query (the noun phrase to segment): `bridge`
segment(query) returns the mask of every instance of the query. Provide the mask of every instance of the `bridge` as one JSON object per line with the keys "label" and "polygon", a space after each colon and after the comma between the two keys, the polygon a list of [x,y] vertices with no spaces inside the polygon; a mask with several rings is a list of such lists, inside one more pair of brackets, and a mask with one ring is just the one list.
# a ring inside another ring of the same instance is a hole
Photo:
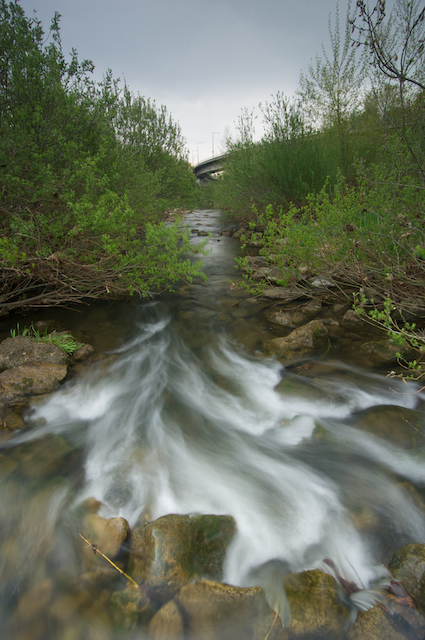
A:
{"label": "bridge", "polygon": [[195,175],[198,180],[208,180],[212,174],[223,170],[225,155],[220,155],[203,161],[196,165],[193,169]]}

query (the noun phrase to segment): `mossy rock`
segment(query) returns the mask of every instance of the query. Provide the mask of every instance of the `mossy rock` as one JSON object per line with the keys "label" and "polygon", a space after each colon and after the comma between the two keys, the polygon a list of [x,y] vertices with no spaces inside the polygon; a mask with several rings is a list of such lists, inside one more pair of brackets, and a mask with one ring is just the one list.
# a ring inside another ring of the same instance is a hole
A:
{"label": "mossy rock", "polygon": [[356,428],[366,431],[395,445],[410,449],[415,448],[425,445],[425,437],[418,432],[425,432],[425,421],[423,416],[420,412],[410,409],[393,405],[383,405],[372,407],[356,415],[352,424]]}
{"label": "mossy rock", "polygon": [[425,613],[425,545],[413,543],[404,546],[397,551],[393,556],[388,567],[394,579],[402,582],[404,587],[409,594],[413,597],[422,613]]}
{"label": "mossy rock", "polygon": [[333,577],[318,570],[311,570],[286,576],[284,585],[290,608],[291,620],[290,635],[291,639],[338,640],[342,637],[344,628],[348,619],[348,611],[340,599],[338,586],[336,581]]}
{"label": "mossy rock", "polygon": [[193,517],[171,514],[158,519],[134,530],[131,537],[130,557],[128,570],[130,575],[139,583],[147,582],[151,587],[162,590],[166,601],[180,588],[196,577],[206,577],[218,580],[222,579],[223,565],[227,550],[236,530],[235,519],[230,516],[203,515]]}
{"label": "mossy rock", "polygon": [[326,343],[326,339],[328,335],[328,330],[322,321],[316,319],[294,330],[288,336],[273,339],[267,342],[265,346],[268,351],[274,354],[280,359],[291,360],[300,358],[312,354]]}
{"label": "mossy rock", "polygon": [[198,640],[266,640],[288,640],[288,633],[282,626],[281,620],[269,606],[266,601],[263,590],[258,587],[242,588],[211,581],[198,581],[182,588],[176,597],[175,602],[185,622],[185,637],[194,638]]}

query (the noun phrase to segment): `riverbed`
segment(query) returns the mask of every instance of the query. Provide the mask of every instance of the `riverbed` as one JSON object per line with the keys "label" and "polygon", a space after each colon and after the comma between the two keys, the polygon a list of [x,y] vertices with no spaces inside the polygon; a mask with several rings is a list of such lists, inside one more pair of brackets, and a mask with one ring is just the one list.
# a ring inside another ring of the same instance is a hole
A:
{"label": "riverbed", "polygon": [[[354,358],[343,358],[336,344],[316,357],[288,366],[264,353],[264,341],[282,334],[264,315],[271,302],[254,297],[236,286],[241,278],[233,263],[240,250],[238,241],[221,233],[229,224],[218,211],[202,210],[186,216],[195,243],[204,240],[197,232],[209,232],[209,253],[204,259],[208,282],[180,283],[175,290],[151,301],[117,302],[75,310],[59,309],[36,313],[21,322],[49,318],[108,356],[79,372],[57,392],[34,405],[26,416],[30,429],[2,442],[0,453],[1,490],[0,587],[0,625],[12,640],[116,639],[126,637],[96,605],[77,607],[74,584],[80,578],[84,544],[78,536],[79,510],[89,500],[99,501],[101,517],[124,517],[132,527],[170,513],[233,515],[238,529],[226,558],[224,581],[237,586],[262,585],[270,604],[285,612],[282,575],[313,568],[330,571],[324,559],[331,559],[343,576],[371,594],[389,577],[384,566],[399,547],[410,542],[425,543],[425,482],[424,393],[414,393],[419,387],[386,378],[384,372],[363,369]],[[29,614],[31,592],[41,598],[47,598]],[[6,338],[9,326],[3,322],[1,338]]]}

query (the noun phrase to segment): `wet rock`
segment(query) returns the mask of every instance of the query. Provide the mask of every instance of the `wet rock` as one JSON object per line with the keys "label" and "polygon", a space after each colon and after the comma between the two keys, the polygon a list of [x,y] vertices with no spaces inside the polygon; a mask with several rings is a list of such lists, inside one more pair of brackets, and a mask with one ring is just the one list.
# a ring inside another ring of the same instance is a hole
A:
{"label": "wet rock", "polygon": [[363,324],[363,320],[359,317],[353,309],[348,309],[342,318],[341,323],[342,325],[347,326],[359,325]]}
{"label": "wet rock", "polygon": [[14,459],[18,464],[18,469],[21,474],[28,478],[36,480],[43,479],[64,472],[75,463],[76,454],[72,446],[62,436],[46,436],[37,440],[20,445],[16,447],[12,454]]}
{"label": "wet rock", "polygon": [[197,576],[221,579],[226,551],[236,529],[235,520],[230,516],[221,516],[205,515],[196,517],[176,515],[168,515],[134,530],[131,537],[130,558],[128,572],[138,583],[147,582],[152,587],[162,591],[166,601],[180,588]]}
{"label": "wet rock", "polygon": [[0,430],[8,430],[13,431],[17,429],[25,429],[26,427],[24,420],[16,413],[5,404],[0,402]]}
{"label": "wet rock", "polygon": [[337,582],[333,577],[318,570],[311,570],[295,574],[289,574],[285,579],[284,583],[291,613],[291,621],[290,634],[291,640],[309,638],[328,640],[340,640],[343,634],[343,630],[348,618],[348,612],[339,597]]}
{"label": "wet rock", "polygon": [[268,286],[264,288],[260,296],[267,299],[278,300],[283,300],[287,302],[290,302],[301,298],[305,298],[305,291],[298,290],[287,287],[280,287]]}
{"label": "wet rock", "polygon": [[415,410],[397,406],[389,405],[382,405],[367,409],[357,414],[352,425],[356,428],[364,430],[376,436],[393,444],[407,448],[416,448],[418,444],[424,445],[425,439],[418,431],[425,432],[425,422],[423,414]]}
{"label": "wet rock", "polygon": [[80,362],[86,360],[90,357],[95,353],[95,351],[92,345],[88,344],[84,344],[76,350],[73,354],[73,360],[76,362]]}
{"label": "wet rock", "polygon": [[200,640],[233,640],[241,638],[256,640],[287,640],[289,634],[283,628],[280,619],[268,605],[263,592],[259,587],[241,588],[210,581],[199,581],[182,588],[175,600],[179,610],[183,612],[183,618],[186,622],[186,636]]}
{"label": "wet rock", "polygon": [[53,584],[50,579],[46,579],[32,587],[21,596],[16,611],[13,616],[11,621],[12,623],[33,620],[42,615],[47,606],[49,605],[53,598]]}
{"label": "wet rock", "polygon": [[316,317],[320,312],[322,308],[322,304],[320,300],[313,299],[301,308],[294,310],[281,310],[276,311],[272,310],[265,315],[271,322],[285,326],[293,329]]}
{"label": "wet rock", "polygon": [[67,374],[67,367],[63,365],[41,362],[37,364],[23,364],[7,370],[0,374],[0,396],[9,404],[16,396],[35,395],[51,392],[56,389]]}
{"label": "wet rock", "polygon": [[403,632],[398,631],[393,624],[390,615],[384,611],[385,610],[377,605],[367,611],[360,611],[357,616],[356,620],[349,629],[347,640],[405,640],[408,636]]}
{"label": "wet rock", "polygon": [[396,552],[389,563],[388,567],[394,579],[402,582],[408,593],[413,597],[422,613],[425,613],[425,544],[407,544]]}
{"label": "wet rock", "polygon": [[132,586],[128,586],[126,589],[114,592],[111,597],[110,604],[112,617],[116,625],[123,630],[131,630],[137,623],[145,624],[149,622],[158,610],[159,604],[154,600],[150,598],[148,594]]}
{"label": "wet rock", "polygon": [[153,617],[149,625],[149,637],[153,640],[185,640],[184,625],[183,617],[177,604],[173,601],[170,601],[162,607]]}
{"label": "wet rock", "polygon": [[365,354],[368,360],[369,366],[378,366],[381,364],[389,363],[397,361],[397,354],[400,353],[403,357],[407,356],[411,350],[407,344],[401,345],[397,345],[389,339],[386,340],[372,341],[364,343],[360,346],[360,350]]}
{"label": "wet rock", "polygon": [[322,321],[316,319],[311,321],[307,324],[292,331],[288,336],[284,337],[276,338],[266,343],[266,349],[280,358],[289,360],[302,357],[313,352],[318,348],[324,345],[328,334],[328,330]]}
{"label": "wet rock", "polygon": [[[130,532],[130,528],[128,522],[123,518],[119,517],[106,519],[94,513],[86,515],[84,522],[84,531],[89,532],[90,536],[90,543],[95,544],[99,550],[111,560],[115,560],[120,553],[122,545],[128,537]],[[84,561],[86,565],[91,566],[98,563],[102,566],[105,561],[98,554],[94,554],[90,548],[86,548],[84,554]]]}
{"label": "wet rock", "polygon": [[64,351],[54,344],[44,343],[37,342],[26,336],[17,336],[13,338],[8,338],[0,343],[0,370],[4,370],[28,363],[38,363],[36,362],[50,363],[58,365],[65,365],[69,362],[69,357]]}

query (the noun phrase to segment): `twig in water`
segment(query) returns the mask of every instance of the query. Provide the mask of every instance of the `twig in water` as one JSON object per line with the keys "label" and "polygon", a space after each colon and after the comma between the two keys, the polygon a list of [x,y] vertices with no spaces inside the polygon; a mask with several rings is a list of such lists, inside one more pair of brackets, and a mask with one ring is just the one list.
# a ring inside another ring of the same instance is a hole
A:
{"label": "twig in water", "polygon": [[276,612],[271,626],[264,640],[268,640],[269,637],[275,622],[278,616],[278,612]]}
{"label": "twig in water", "polygon": [[86,542],[89,548],[91,548],[95,555],[98,553],[106,560],[120,573],[130,582],[139,589],[139,584],[132,578],[121,569],[112,561],[97,548],[97,545],[92,543],[87,539],[79,533],[78,535]]}

